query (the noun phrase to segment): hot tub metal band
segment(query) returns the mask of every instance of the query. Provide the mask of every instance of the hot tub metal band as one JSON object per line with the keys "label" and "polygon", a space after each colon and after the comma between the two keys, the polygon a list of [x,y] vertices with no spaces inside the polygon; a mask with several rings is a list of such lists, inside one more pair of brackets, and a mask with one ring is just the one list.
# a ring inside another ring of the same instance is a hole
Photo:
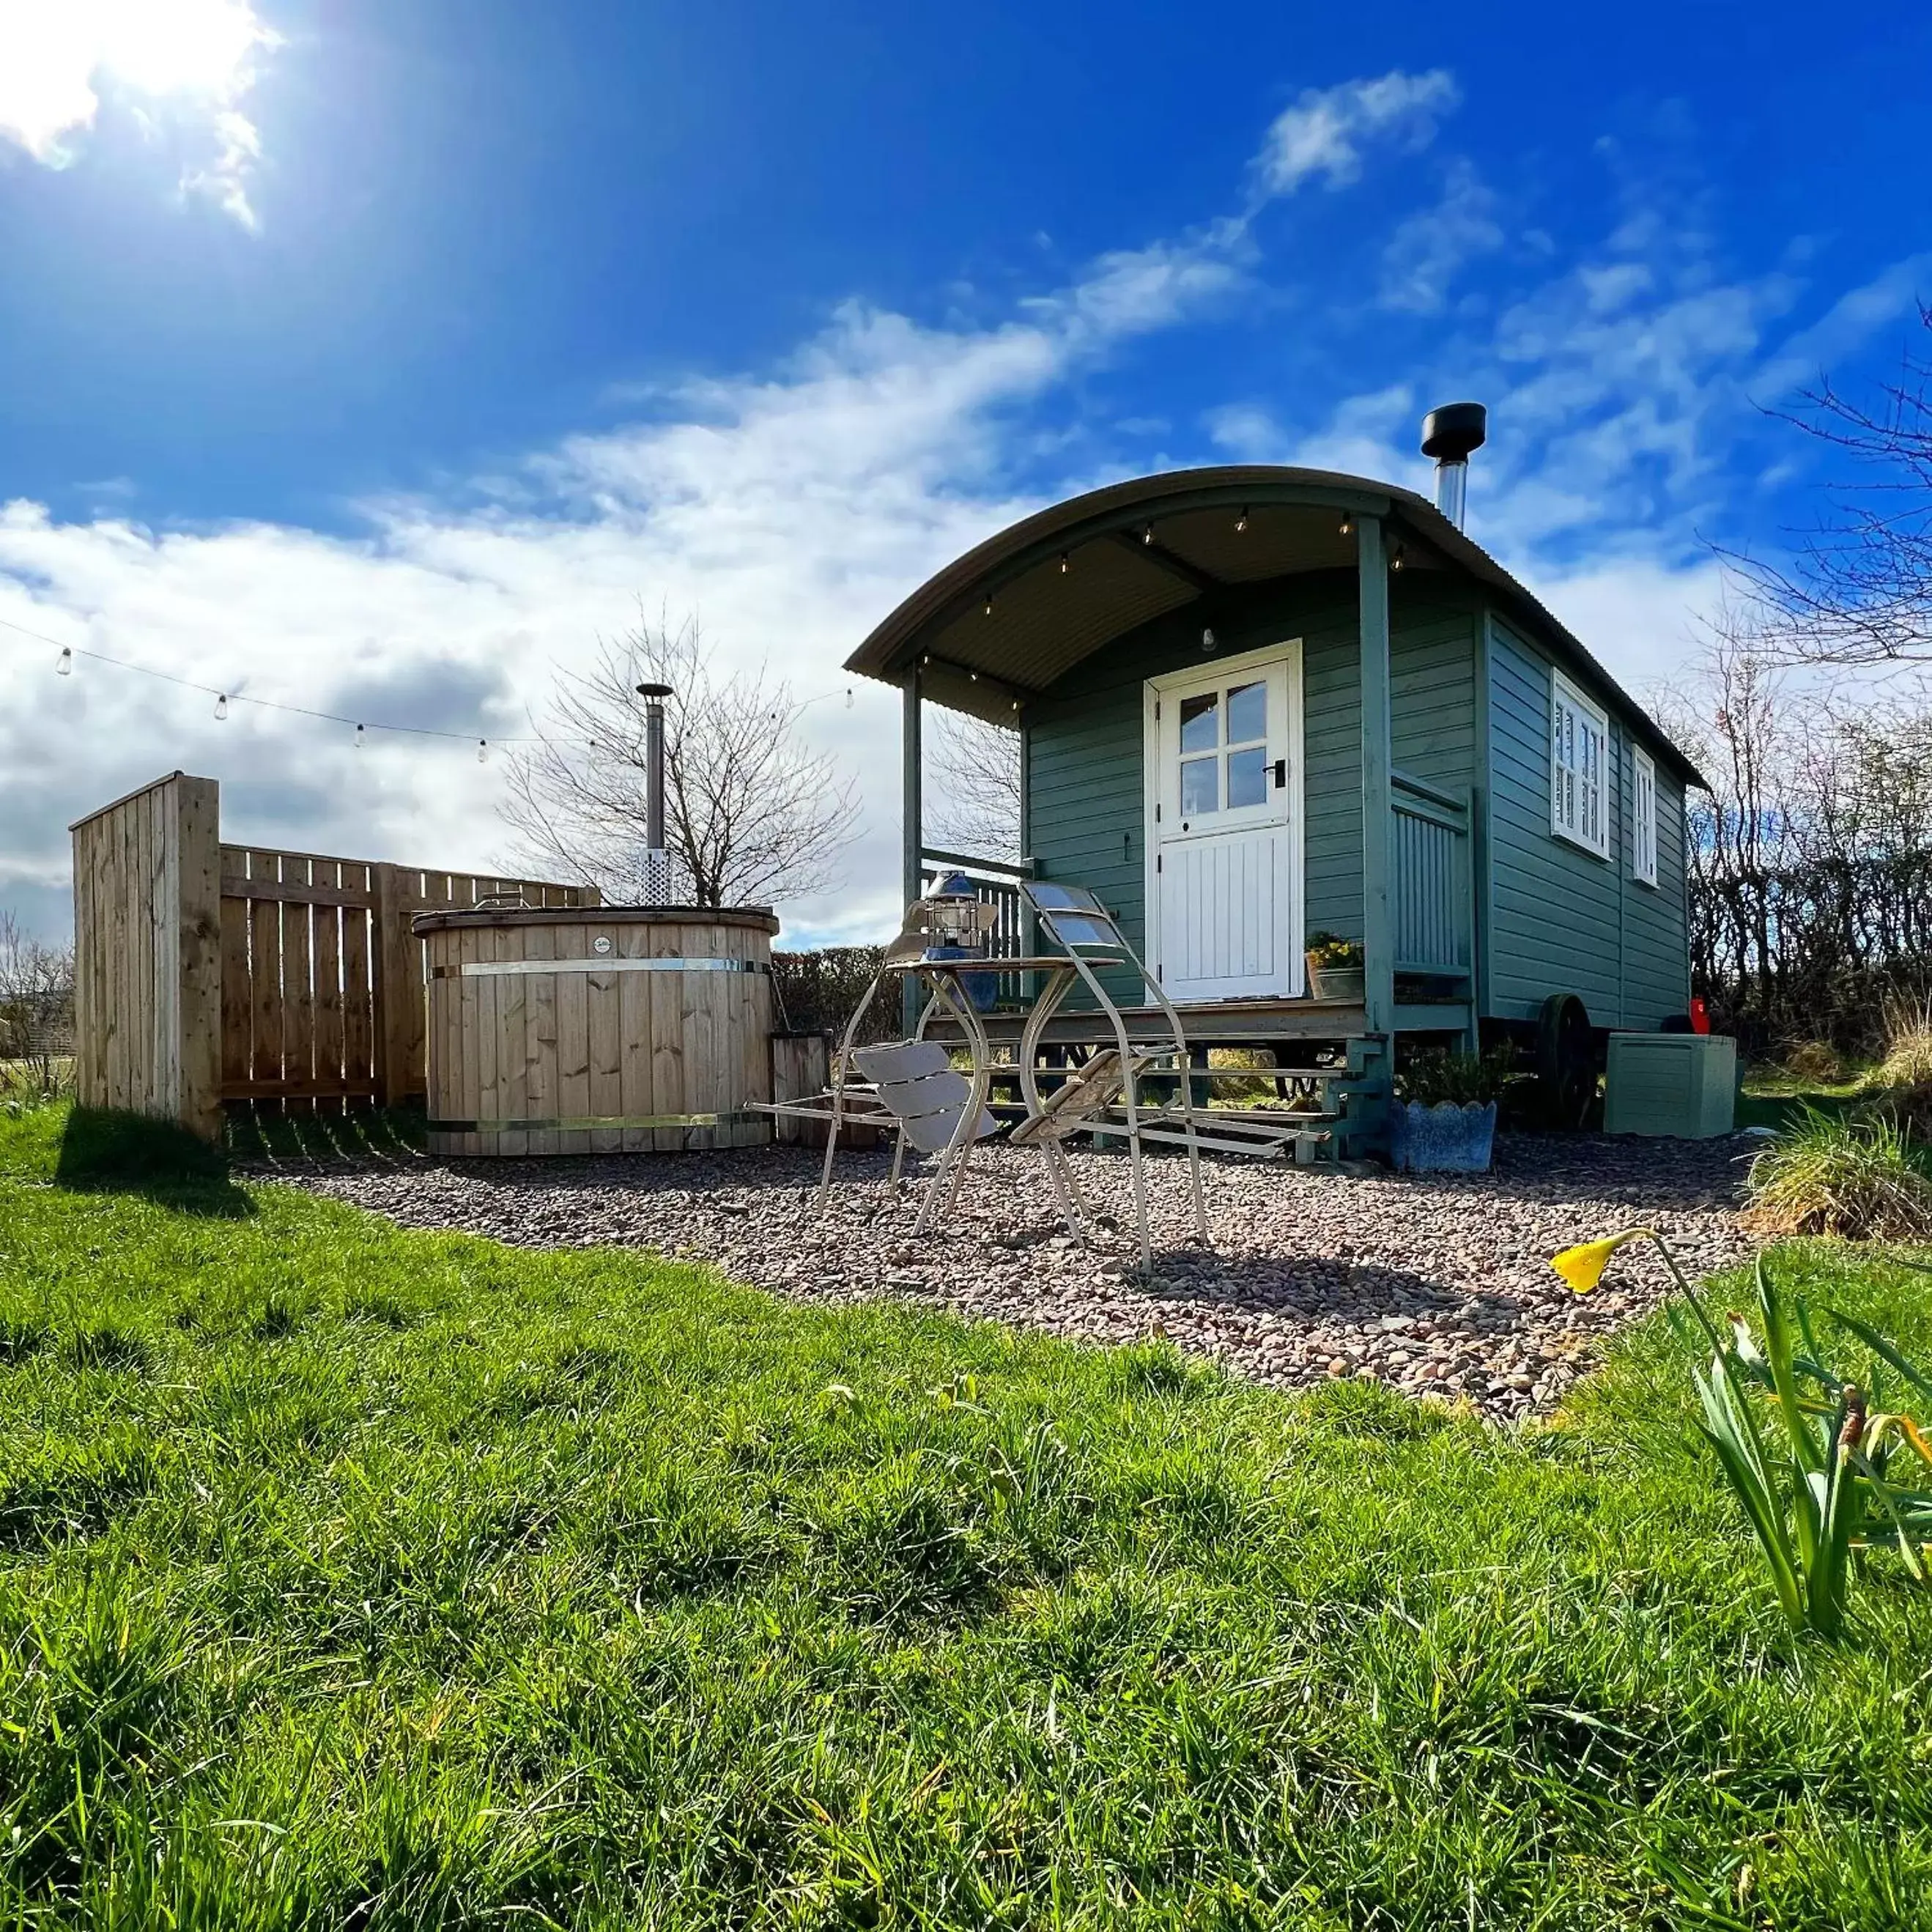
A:
{"label": "hot tub metal band", "polygon": [[498,1133],[516,1132],[568,1132],[696,1128],[733,1128],[765,1124],[769,1117],[758,1112],[742,1111],[633,1117],[593,1117],[482,1120],[429,1120],[425,1124],[430,1132],[457,1133]]}
{"label": "hot tub metal band", "polygon": [[436,966],[431,970],[432,978],[478,977],[565,972],[600,974],[629,971],[681,972],[715,972],[769,975],[771,968],[766,962],[746,958],[604,957],[465,962],[458,966]]}

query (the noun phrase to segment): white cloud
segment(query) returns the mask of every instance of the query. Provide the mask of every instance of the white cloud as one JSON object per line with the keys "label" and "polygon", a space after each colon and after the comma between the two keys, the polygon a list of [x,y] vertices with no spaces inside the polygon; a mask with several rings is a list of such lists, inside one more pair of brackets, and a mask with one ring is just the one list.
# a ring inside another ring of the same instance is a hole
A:
{"label": "white cloud", "polygon": [[239,106],[253,85],[258,56],[279,42],[245,0],[0,0],[0,134],[45,166],[69,166],[97,120],[104,89],[137,107],[148,122],[164,115],[190,150],[179,178],[182,192],[206,194],[247,227],[257,225],[247,193],[248,178],[260,154],[260,133]]}
{"label": "white cloud", "polygon": [[1325,89],[1306,91],[1272,123],[1254,167],[1263,192],[1277,196],[1291,194],[1318,175],[1331,189],[1349,184],[1360,176],[1364,148],[1372,140],[1413,148],[1431,140],[1441,119],[1459,104],[1460,92],[1451,74],[1438,68],[1416,75],[1396,70],[1375,80],[1352,81]]}
{"label": "white cloud", "polygon": [[[1105,256],[1080,280],[990,328],[939,330],[854,302],[770,377],[687,383],[655,398],[659,420],[568,440],[489,488],[479,508],[404,497],[360,506],[367,533],[352,538],[267,524],[154,530],[116,514],[62,524],[32,503],[0,509],[0,619],[204,683],[352,716],[439,723],[465,734],[460,742],[375,739],[358,754],[349,730],[236,705],[218,723],[207,698],[82,659],[69,679],[53,676],[54,650],[0,630],[0,902],[46,898],[65,870],[68,820],[176,765],[221,778],[231,836],[443,866],[486,866],[505,855],[494,807],[502,764],[477,765],[470,735],[517,736],[553,673],[634,619],[637,599],[702,611],[709,637],[735,661],[768,660],[804,696],[845,688],[842,662],[873,625],[936,568],[1038,503],[1006,482],[1012,418],[1090,359],[1216,302],[1237,277],[1231,238],[1212,230],[1197,238]],[[872,932],[896,914],[897,696],[861,685],[852,708],[828,702],[807,714],[811,732],[859,770],[868,810],[848,893],[786,910],[794,937]]]}
{"label": "white cloud", "polygon": [[1451,164],[1442,198],[1436,207],[1407,218],[1398,226],[1384,250],[1380,301],[1384,307],[1424,314],[1438,314],[1447,304],[1450,286],[1457,273],[1470,261],[1500,248],[1506,238],[1497,218],[1497,199],[1466,160],[1460,158]]}

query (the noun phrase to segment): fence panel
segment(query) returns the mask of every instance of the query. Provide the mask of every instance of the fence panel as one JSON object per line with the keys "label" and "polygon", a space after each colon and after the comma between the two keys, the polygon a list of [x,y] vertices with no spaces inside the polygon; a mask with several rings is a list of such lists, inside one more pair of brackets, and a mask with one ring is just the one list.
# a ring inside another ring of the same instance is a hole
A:
{"label": "fence panel", "polygon": [[471,906],[489,896],[517,895],[534,904],[564,906],[596,903],[596,889],[351,860],[316,854],[227,846],[224,853],[223,1098],[332,1104],[402,1100],[423,1093],[427,1073],[424,949],[410,928],[417,911]]}

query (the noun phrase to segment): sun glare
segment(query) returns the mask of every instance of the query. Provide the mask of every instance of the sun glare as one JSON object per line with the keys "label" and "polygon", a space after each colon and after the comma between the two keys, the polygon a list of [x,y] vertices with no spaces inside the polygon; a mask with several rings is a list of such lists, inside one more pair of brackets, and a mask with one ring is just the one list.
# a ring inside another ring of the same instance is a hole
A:
{"label": "sun glare", "polygon": [[248,81],[250,53],[274,40],[245,0],[0,0],[0,132],[10,132],[40,159],[58,160],[63,152],[64,137],[93,123],[100,89],[118,88],[158,100],[186,95],[219,105],[244,91]]}
{"label": "sun glare", "polygon": [[250,6],[238,0],[97,0],[80,10],[95,14],[100,66],[131,88],[157,96],[188,92],[222,97],[232,89],[250,51],[265,36]]}

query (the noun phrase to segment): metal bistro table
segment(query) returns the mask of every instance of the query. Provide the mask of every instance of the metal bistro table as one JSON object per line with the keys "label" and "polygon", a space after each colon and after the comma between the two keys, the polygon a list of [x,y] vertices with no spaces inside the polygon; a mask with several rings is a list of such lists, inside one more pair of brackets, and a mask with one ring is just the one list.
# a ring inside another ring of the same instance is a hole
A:
{"label": "metal bistro table", "polygon": [[[1064,1137],[1079,1130],[1112,1131],[1129,1143],[1143,1268],[1152,1266],[1141,1148],[1142,1136],[1184,1143],[1190,1154],[1196,1231],[1204,1240],[1206,1232],[1196,1135],[1184,1040],[1177,1037],[1179,1119],[1175,1125],[1145,1129],[1136,1088],[1140,1074],[1166,1053],[1133,1051],[1123,1026],[1117,1026],[1118,1044],[1070,1073],[1052,1094],[1042,1096],[1039,1082],[1039,1046],[1049,1021],[1078,982],[1097,988],[1094,970],[1136,965],[1128,951],[1078,952],[1009,957],[890,957],[845,1029],[832,1081],[831,1118],[821,1187],[821,1204],[827,1198],[839,1128],[848,1114],[847,1094],[856,1034],[874,996],[889,977],[914,976],[928,994],[914,1031],[914,1042],[922,1042],[934,1014],[943,1013],[957,1022],[970,1064],[958,1093],[957,1119],[938,1155],[913,1232],[922,1239],[942,1202],[950,1213],[957,1200],[974,1144],[992,1130],[986,1104],[996,1072],[1016,1074],[1028,1114],[1012,1132],[1014,1143],[1040,1148],[1067,1229],[1078,1238],[1089,1238],[1098,1224],[1064,1150]],[[1030,977],[1036,981],[1012,1067],[995,1064],[993,1046],[966,982],[988,974]],[[891,1177],[898,1178],[908,1134],[902,1116]],[[944,1078],[946,1064],[938,1059],[916,1078]],[[1125,1118],[1103,1123],[1097,1118],[1116,1108]],[[1118,1012],[1102,992],[1101,1004],[1118,1021]]]}

